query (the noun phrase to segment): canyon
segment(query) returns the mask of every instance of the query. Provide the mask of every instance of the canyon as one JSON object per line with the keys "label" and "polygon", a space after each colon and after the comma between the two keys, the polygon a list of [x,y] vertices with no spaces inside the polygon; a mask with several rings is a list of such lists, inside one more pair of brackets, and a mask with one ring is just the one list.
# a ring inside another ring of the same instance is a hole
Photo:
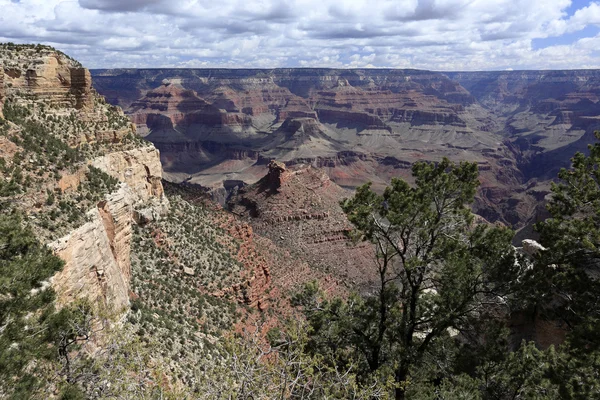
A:
{"label": "canyon", "polygon": [[122,106],[137,126],[137,132],[155,144],[160,151],[166,180],[198,184],[210,190],[223,204],[231,192],[260,180],[270,160],[278,160],[289,166],[311,166],[323,169],[332,181],[349,190],[370,180],[378,191],[383,189],[394,175],[410,179],[410,166],[417,161],[439,161],[443,156],[455,161],[478,162],[481,183],[474,210],[487,220],[524,230],[520,238],[531,234],[531,224],[544,216],[543,202],[549,191],[549,183],[576,151],[585,151],[587,144],[594,141],[593,133],[600,125],[600,70],[475,72],[437,72],[414,70],[369,69],[295,69],[127,69],[93,70],[94,86],[110,103]]}
{"label": "canyon", "polygon": [[[93,89],[91,72],[61,52],[46,46],[0,45],[0,110],[6,111],[0,136],[0,155],[7,170],[2,172],[2,184],[10,181],[10,168],[22,168],[27,182],[13,195],[0,193],[0,207],[4,212],[13,209],[27,219],[42,242],[64,261],[64,268],[42,284],[44,288],[51,287],[55,290],[57,307],[64,307],[83,300],[117,315],[128,310],[132,299],[139,299],[139,265],[156,262],[144,258],[147,247],[142,252],[133,240],[146,240],[152,251],[162,251],[169,262],[166,274],[170,278],[193,280],[186,283],[215,298],[263,310],[287,297],[287,290],[298,289],[306,282],[316,278],[337,292],[353,287],[361,273],[355,269],[352,280],[340,269],[327,271],[321,258],[327,255],[319,244],[325,239],[338,243],[337,255],[357,267],[355,253],[344,251],[348,241],[343,234],[350,228],[337,203],[339,196],[348,192],[329,181],[326,175],[313,169],[302,175],[305,179],[294,183],[284,195],[286,200],[310,181],[314,184],[308,202],[319,207],[319,215],[309,207],[303,213],[321,223],[314,226],[312,236],[300,238],[313,246],[296,260],[289,260],[292,242],[279,243],[281,234],[274,235],[273,229],[259,229],[257,233],[242,214],[235,215],[214,204],[196,185],[186,186],[169,185],[170,194],[165,193],[160,152],[152,143],[137,138],[137,129],[143,132],[142,124],[133,125],[120,108],[110,105]],[[193,250],[186,248],[191,232],[183,232],[180,223],[172,224],[173,214],[180,218],[185,215],[195,230],[201,225],[205,227],[205,234],[194,237]],[[43,145],[33,147],[32,142],[48,143],[53,140],[65,152],[71,152],[73,159],[63,164]],[[297,204],[285,200],[268,206],[281,215],[293,213]],[[183,98],[195,98],[177,86],[161,85],[158,91],[175,92]],[[99,189],[97,179],[114,182]],[[181,209],[193,210],[198,219],[193,219]],[[194,110],[205,103],[199,100],[188,110]],[[176,198],[175,207],[171,207],[168,195]],[[285,236],[291,240],[293,235],[288,225]],[[256,172],[264,175],[268,170],[263,166]]]}
{"label": "canyon", "polygon": [[[303,289],[319,287],[325,302],[330,295],[348,299],[377,292],[374,245],[358,238],[339,201],[352,196],[356,187],[370,180],[378,192],[395,176],[412,181],[411,166],[418,161],[470,161],[478,164],[480,185],[474,208],[484,226],[494,222],[520,230],[514,242],[533,235],[531,224],[545,217],[544,201],[549,197],[551,181],[576,150],[585,150],[599,124],[600,71],[554,71],[449,73],[409,70],[340,70],[318,69],[234,70],[113,70],[89,71],[62,53],[46,46],[0,44],[0,207],[5,217],[13,213],[60,262],[60,267],[35,281],[25,298],[54,289],[48,298],[60,313],[88,303],[102,320],[96,323],[99,333],[77,352],[102,359],[101,349],[111,351],[133,339],[150,352],[148,383],[203,393],[198,378],[199,366],[213,365],[230,334],[253,331],[262,342],[289,320],[299,320],[298,297]],[[564,342],[567,327],[519,304],[498,314],[511,332],[510,343],[516,349],[523,339],[534,341],[541,349]],[[542,247],[531,239],[515,250],[529,263]],[[107,390],[112,383],[104,380],[89,383]],[[58,394],[54,382],[44,390]],[[103,367],[111,367],[110,351]],[[66,373],[58,365],[54,377]]]}

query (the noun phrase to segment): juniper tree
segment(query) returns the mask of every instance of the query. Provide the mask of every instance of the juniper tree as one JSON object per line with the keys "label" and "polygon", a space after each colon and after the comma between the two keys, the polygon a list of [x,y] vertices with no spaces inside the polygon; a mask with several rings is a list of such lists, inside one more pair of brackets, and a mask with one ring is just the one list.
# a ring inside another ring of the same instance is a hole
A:
{"label": "juniper tree", "polygon": [[476,163],[464,162],[457,165],[444,158],[439,164],[420,162],[412,166],[415,186],[395,177],[382,195],[375,193],[369,184],[359,187],[353,198],[341,202],[342,208],[356,229],[354,234],[373,243],[376,252],[375,265],[379,284],[369,294],[353,295],[346,301],[339,299],[329,300],[319,296],[314,284],[295,299],[301,304],[314,330],[313,346],[321,352],[328,352],[341,363],[360,363],[367,376],[391,371],[396,386],[395,398],[404,399],[411,375],[438,343],[473,328],[473,321],[495,310],[505,299],[518,268],[511,245],[512,232],[507,229],[477,223],[467,204],[472,202],[479,183]]}
{"label": "juniper tree", "polygon": [[[562,347],[561,361],[550,371],[554,381],[560,386],[562,398],[595,398],[600,396],[600,342],[598,335],[600,326],[600,143],[589,144],[589,155],[577,152],[571,160],[571,168],[562,168],[558,175],[559,181],[552,184],[552,196],[547,207],[552,217],[535,226],[540,233],[542,244],[548,249],[540,253],[535,267],[530,274],[532,295],[527,299],[543,311],[543,316],[554,321],[562,321],[568,334],[566,343]],[[600,132],[595,132],[596,139],[600,139]]]}

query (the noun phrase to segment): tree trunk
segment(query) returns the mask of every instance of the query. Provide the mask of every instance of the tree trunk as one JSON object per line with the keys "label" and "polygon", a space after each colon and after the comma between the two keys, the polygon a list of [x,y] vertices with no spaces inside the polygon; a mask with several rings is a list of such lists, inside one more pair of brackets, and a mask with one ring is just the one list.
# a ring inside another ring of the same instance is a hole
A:
{"label": "tree trunk", "polygon": [[408,366],[400,366],[395,375],[395,381],[400,387],[395,388],[395,400],[405,400],[405,392],[406,390],[405,383],[408,377]]}

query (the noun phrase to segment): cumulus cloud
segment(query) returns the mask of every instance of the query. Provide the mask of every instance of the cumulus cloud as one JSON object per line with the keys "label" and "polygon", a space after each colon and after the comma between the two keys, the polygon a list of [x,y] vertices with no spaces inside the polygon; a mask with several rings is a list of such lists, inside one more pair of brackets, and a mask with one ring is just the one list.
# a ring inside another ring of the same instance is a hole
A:
{"label": "cumulus cloud", "polygon": [[79,0],[79,4],[82,8],[115,12],[139,11],[147,8],[153,5],[164,3],[164,0],[125,0],[127,1],[119,0]]}
{"label": "cumulus cloud", "polygon": [[[59,48],[93,68],[138,67],[385,67],[457,70],[578,68],[600,67],[597,51],[600,36],[578,36],[578,32],[590,33],[588,27],[600,25],[600,2],[594,1],[575,8],[570,0],[244,0],[50,0],[0,0],[0,41],[47,43]],[[560,40],[562,35],[575,35],[570,44]],[[542,38],[546,47],[536,48],[532,42]]]}

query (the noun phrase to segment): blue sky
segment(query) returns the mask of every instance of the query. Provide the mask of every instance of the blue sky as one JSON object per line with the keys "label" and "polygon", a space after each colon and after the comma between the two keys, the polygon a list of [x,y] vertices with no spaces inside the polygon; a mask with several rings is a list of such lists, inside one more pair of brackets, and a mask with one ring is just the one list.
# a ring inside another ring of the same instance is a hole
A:
{"label": "blue sky", "polygon": [[0,0],[0,41],[50,44],[78,59],[91,68],[140,67],[382,67],[445,70],[565,69],[600,68],[600,1],[578,0],[288,0],[71,0]]}
{"label": "blue sky", "polygon": [[[567,33],[557,36],[553,36],[541,39],[534,39],[532,44],[535,50],[554,45],[570,45],[576,43],[577,40],[583,38],[596,36],[600,31],[600,26],[592,24],[590,24],[583,29],[578,31]],[[590,5],[591,1],[587,0],[574,0],[565,10],[565,14],[567,18],[573,16],[577,10],[584,9]]]}

